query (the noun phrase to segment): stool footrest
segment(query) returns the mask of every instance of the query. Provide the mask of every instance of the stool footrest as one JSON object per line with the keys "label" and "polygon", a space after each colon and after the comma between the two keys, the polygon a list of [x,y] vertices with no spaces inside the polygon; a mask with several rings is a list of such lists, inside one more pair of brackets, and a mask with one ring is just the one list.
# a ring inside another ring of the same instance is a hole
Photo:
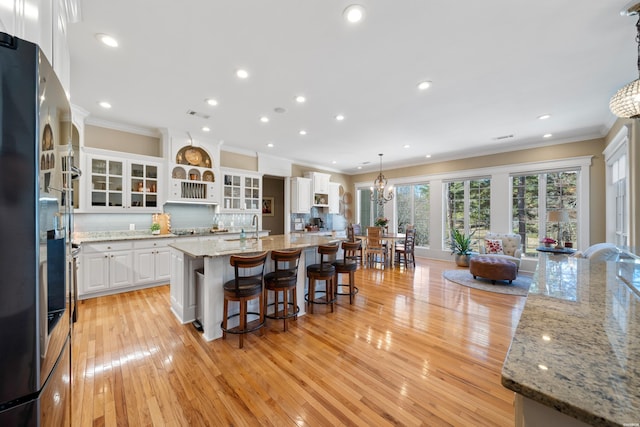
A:
{"label": "stool footrest", "polygon": [[[255,315],[259,318],[251,321],[247,322],[246,329],[239,329],[239,325],[231,328],[224,328],[222,322],[220,325],[221,329],[226,333],[235,334],[244,334],[252,332],[260,329],[265,326],[265,321],[260,322],[259,317],[261,313],[255,312],[247,312],[247,315]],[[227,320],[238,316],[241,314],[237,313],[227,317]]]}
{"label": "stool footrest", "polygon": [[[299,306],[294,307],[294,303],[289,302],[287,307],[286,314],[284,309],[278,311],[276,306],[274,313],[270,314],[265,314],[265,317],[271,319],[276,319],[280,320],[292,318],[296,318],[300,310]],[[271,303],[266,306],[270,307],[275,305],[275,303]],[[294,310],[288,310],[293,306]],[[280,301],[279,305],[282,304]]]}

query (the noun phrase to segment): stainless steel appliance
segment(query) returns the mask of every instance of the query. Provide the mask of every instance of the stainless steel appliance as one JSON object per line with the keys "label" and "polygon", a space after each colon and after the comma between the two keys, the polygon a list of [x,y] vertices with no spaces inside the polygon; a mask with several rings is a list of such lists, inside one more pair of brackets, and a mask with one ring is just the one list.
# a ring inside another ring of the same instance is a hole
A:
{"label": "stainless steel appliance", "polygon": [[72,255],[69,228],[72,220],[70,185],[72,172],[62,164],[70,159],[71,113],[66,95],[46,57],[38,46],[0,32],[0,426],[71,426],[71,305],[73,301],[68,273]]}

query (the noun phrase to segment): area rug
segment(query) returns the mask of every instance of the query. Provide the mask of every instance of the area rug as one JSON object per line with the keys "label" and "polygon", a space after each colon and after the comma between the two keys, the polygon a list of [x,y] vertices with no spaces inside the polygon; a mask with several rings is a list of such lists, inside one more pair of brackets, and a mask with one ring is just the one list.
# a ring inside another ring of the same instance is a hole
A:
{"label": "area rug", "polygon": [[455,283],[477,289],[498,293],[520,296],[527,296],[529,288],[531,284],[531,277],[520,274],[510,285],[507,281],[497,281],[493,285],[491,280],[478,277],[476,280],[467,269],[459,269],[457,270],[447,270],[443,272],[443,277],[448,280]]}

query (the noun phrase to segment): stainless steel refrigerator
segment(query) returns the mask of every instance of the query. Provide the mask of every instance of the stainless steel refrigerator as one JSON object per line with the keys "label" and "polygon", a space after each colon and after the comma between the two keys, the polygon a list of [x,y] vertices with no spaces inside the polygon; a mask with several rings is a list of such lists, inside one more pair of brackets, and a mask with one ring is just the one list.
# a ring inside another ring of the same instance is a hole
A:
{"label": "stainless steel refrigerator", "polygon": [[69,226],[72,222],[69,162],[71,154],[71,112],[65,92],[43,52],[34,44],[0,32],[0,426],[71,426],[71,320],[73,298],[68,266],[71,261],[71,247]]}

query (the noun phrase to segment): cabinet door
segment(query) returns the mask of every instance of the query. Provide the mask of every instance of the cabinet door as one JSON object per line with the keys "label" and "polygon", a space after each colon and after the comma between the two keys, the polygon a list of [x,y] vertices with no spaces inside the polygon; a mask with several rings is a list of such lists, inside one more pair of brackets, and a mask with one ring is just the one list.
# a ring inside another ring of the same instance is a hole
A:
{"label": "cabinet door", "polygon": [[155,257],[155,281],[165,281],[169,282],[171,275],[171,262],[172,262],[169,248],[165,248],[156,250]]}
{"label": "cabinet door", "polygon": [[224,174],[223,189],[223,208],[226,209],[237,210],[241,208],[241,195],[242,197],[241,189],[241,176],[237,175],[228,174]]}
{"label": "cabinet door", "polygon": [[110,263],[109,267],[110,283],[109,282],[111,288],[126,287],[132,285],[133,277],[132,271],[133,265],[133,256],[131,251],[120,251],[118,252],[111,252],[109,256]]}
{"label": "cabinet door", "polygon": [[129,165],[129,187],[130,189],[128,206],[134,209],[147,208],[154,208],[158,206],[158,165],[139,162],[131,162]]}
{"label": "cabinet door", "polygon": [[172,309],[173,308],[175,313],[179,313],[179,316],[182,320],[182,313],[184,301],[183,291],[185,286],[184,279],[184,257],[183,253],[177,250],[170,250],[171,262],[170,292]]}
{"label": "cabinet door", "polygon": [[109,288],[109,255],[105,253],[96,253],[90,254],[82,255],[81,270],[82,283],[80,285],[80,294],[86,294],[106,290]]}
{"label": "cabinet door", "polygon": [[255,177],[245,176],[244,179],[244,209],[249,210],[256,211],[260,211],[261,207],[260,184],[260,178]]}
{"label": "cabinet door", "polygon": [[292,181],[292,209],[293,213],[298,213],[309,214],[311,207],[311,179],[305,178],[294,178]]}
{"label": "cabinet door", "polygon": [[155,280],[155,249],[148,249],[146,250],[138,250],[134,251],[134,284],[140,284],[152,282]]}
{"label": "cabinet door", "polygon": [[123,178],[124,166],[122,161],[103,158],[90,157],[90,190],[89,207],[105,207],[122,208],[124,200],[124,187],[123,189],[124,182]]}
{"label": "cabinet door", "polygon": [[340,209],[340,197],[339,193],[340,183],[335,183],[329,182],[329,213],[334,214],[338,214]]}

